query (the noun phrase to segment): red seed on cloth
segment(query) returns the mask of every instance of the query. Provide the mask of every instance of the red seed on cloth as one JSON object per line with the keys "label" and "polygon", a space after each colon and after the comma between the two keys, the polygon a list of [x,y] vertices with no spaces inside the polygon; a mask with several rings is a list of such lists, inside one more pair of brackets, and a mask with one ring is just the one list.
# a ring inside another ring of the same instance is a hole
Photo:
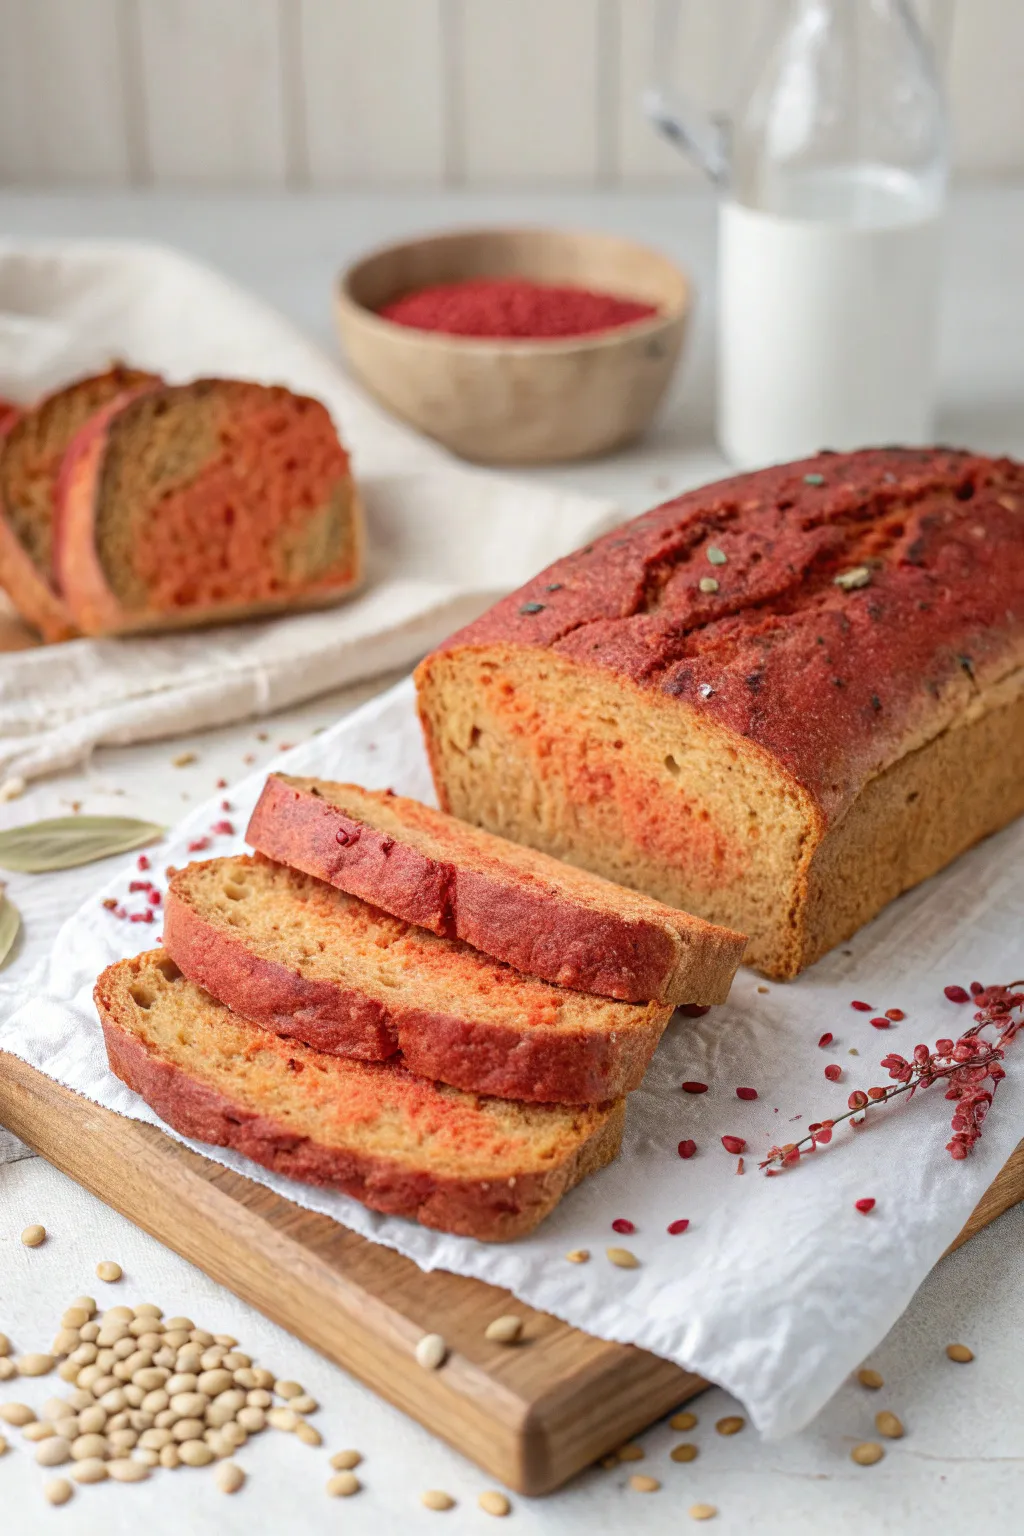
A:
{"label": "red seed on cloth", "polygon": [[864,1012],[872,1012],[872,1005],[866,1002],[858,1000],[853,1000],[850,1005],[853,1009]]}
{"label": "red seed on cloth", "polygon": [[842,1069],[837,1063],[833,1063],[824,1068],[824,1075],[830,1081],[835,1082],[840,1080],[842,1075]]}
{"label": "red seed on cloth", "polygon": [[691,1139],[687,1139],[679,1142],[678,1147],[678,1154],[681,1159],[687,1160],[693,1157],[697,1150],[697,1145],[695,1141]]}
{"label": "red seed on cloth", "polygon": [[633,1222],[625,1218],[619,1218],[612,1221],[611,1226],[614,1231],[621,1234],[631,1234],[636,1230]]}
{"label": "red seed on cloth", "polygon": [[701,1094],[708,1091],[708,1085],[697,1081],[687,1081],[682,1083],[681,1087],[684,1092],[691,1094]]}
{"label": "red seed on cloth", "polygon": [[745,1149],[746,1143],[745,1139],[741,1137],[730,1135],[726,1135],[721,1138],[722,1144],[727,1151],[733,1154],[741,1153]]}
{"label": "red seed on cloth", "polygon": [[736,1096],[743,1101],[752,1101],[758,1098],[757,1090],[749,1087],[736,1087]]}
{"label": "red seed on cloth", "polygon": [[867,1214],[872,1211],[876,1204],[875,1198],[860,1198],[855,1203],[855,1207],[860,1213]]}
{"label": "red seed on cloth", "polygon": [[833,1034],[830,1032],[825,1032],[819,1039],[818,1044],[819,1048],[823,1048],[831,1044],[834,1038]]}
{"label": "red seed on cloth", "polygon": [[966,990],[962,987],[957,985],[949,985],[944,988],[944,993],[947,999],[956,1004],[963,1004],[970,1001],[970,996]]}
{"label": "red seed on cloth", "polygon": [[686,1231],[689,1225],[689,1219],[679,1219],[670,1223],[667,1228],[668,1235],[677,1235]]}

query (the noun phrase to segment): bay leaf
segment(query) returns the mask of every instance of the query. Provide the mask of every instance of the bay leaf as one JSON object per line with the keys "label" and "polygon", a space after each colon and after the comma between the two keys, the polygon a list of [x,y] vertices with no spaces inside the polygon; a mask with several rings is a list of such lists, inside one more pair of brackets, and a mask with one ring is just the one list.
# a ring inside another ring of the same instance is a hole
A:
{"label": "bay leaf", "polygon": [[132,850],[154,841],[162,836],[165,829],[161,826],[131,817],[92,815],[75,815],[42,820],[0,832],[0,868],[23,873],[39,873],[71,868]]}
{"label": "bay leaf", "polygon": [[2,970],[13,947],[21,926],[21,919],[19,910],[0,888],[0,968]]}

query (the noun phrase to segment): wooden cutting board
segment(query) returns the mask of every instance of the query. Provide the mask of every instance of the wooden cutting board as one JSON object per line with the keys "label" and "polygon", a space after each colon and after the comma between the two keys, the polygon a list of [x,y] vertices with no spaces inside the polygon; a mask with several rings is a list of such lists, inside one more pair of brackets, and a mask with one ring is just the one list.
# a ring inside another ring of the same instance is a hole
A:
{"label": "wooden cutting board", "polygon": [[[157,1129],[99,1108],[8,1054],[0,1052],[0,1123],[101,1199],[411,1415],[510,1487],[527,1494],[545,1494],[707,1385],[701,1378],[643,1350],[598,1340],[481,1282],[441,1271],[423,1273],[410,1261],[195,1154]],[[953,1246],[966,1240],[1024,1197],[1024,1142],[1020,1143]],[[441,1332],[451,1348],[445,1367],[431,1373],[415,1363],[414,1346],[424,1332]],[[487,1342],[483,1330],[492,1319],[511,1311],[524,1319],[523,1342],[512,1348]]]}

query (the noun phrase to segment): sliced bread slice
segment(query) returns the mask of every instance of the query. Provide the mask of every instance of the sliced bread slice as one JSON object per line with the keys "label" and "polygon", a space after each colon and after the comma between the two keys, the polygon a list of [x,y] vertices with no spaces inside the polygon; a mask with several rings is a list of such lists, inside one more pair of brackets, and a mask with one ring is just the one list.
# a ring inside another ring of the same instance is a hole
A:
{"label": "sliced bread slice", "polygon": [[401,1052],[404,1065],[414,1073],[468,1090],[535,1102],[600,1103],[634,1090],[639,1084],[672,1012],[670,1004],[628,1003],[568,990],[520,973],[459,941],[437,937],[312,877],[267,860],[242,856],[190,864],[171,878],[164,919],[164,945],[182,972],[244,1018],[327,1052],[377,1061]]}
{"label": "sliced bread slice", "polygon": [[155,950],[108,967],[94,988],[111,1070],[182,1135],[238,1151],[274,1171],[303,1182],[337,1189],[376,1210],[414,1219],[426,1226],[487,1241],[509,1240],[529,1233],[579,1180],[615,1159],[621,1139],[625,1101],[599,1107],[532,1106],[473,1095],[414,1076],[395,1063],[369,1064],[326,1055],[243,1022],[184,977],[164,950]]}
{"label": "sliced bread slice", "polygon": [[205,379],[152,391],[98,413],[77,436],[66,454],[58,496],[56,563],[62,593],[81,632],[92,635],[193,626],[333,603],[357,586],[362,571],[362,518],[347,455],[323,404],[280,387],[223,379]]}
{"label": "sliced bread slice", "polygon": [[0,581],[24,619],[48,641],[60,641],[76,634],[76,626],[56,586],[53,562],[53,534],[56,492],[63,457],[72,439],[94,414],[124,393],[156,385],[160,380],[148,373],[116,363],[105,372],[82,378],[46,396],[32,408],[5,418],[0,427],[3,438],[0,450]]}
{"label": "sliced bread slice", "polygon": [[745,937],[480,829],[411,799],[320,779],[270,775],[249,823],[246,840],[264,855],[310,873],[437,934],[459,938],[524,972],[557,984],[624,1000],[707,1005],[725,1001],[744,948]]}

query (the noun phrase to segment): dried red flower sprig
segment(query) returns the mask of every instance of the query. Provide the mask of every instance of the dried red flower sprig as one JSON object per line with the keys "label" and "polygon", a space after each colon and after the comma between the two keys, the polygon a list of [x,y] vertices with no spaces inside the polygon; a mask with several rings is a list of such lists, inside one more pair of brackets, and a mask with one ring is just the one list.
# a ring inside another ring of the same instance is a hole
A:
{"label": "dried red flower sprig", "polygon": [[[1005,985],[982,986],[973,982],[970,995],[959,987],[945,987],[945,996],[954,1003],[973,1001],[978,1007],[973,1024],[956,1039],[937,1039],[934,1051],[919,1043],[910,1060],[892,1052],[880,1062],[896,1085],[854,1091],[849,1097],[847,1111],[829,1120],[809,1125],[807,1135],[797,1142],[772,1148],[759,1166],[772,1172],[799,1162],[800,1157],[831,1141],[835,1126],[848,1119],[855,1128],[863,1124],[868,1109],[878,1107],[905,1093],[912,1097],[916,1091],[946,1079],[946,1098],[957,1103],[951,1125],[953,1135],[946,1148],[956,1161],[965,1158],[977,1143],[998,1084],[1006,1074],[1002,1064],[1006,1048],[1024,1027],[1024,990],[1024,979]],[[995,1031],[994,1039],[986,1038],[985,1031]]]}

